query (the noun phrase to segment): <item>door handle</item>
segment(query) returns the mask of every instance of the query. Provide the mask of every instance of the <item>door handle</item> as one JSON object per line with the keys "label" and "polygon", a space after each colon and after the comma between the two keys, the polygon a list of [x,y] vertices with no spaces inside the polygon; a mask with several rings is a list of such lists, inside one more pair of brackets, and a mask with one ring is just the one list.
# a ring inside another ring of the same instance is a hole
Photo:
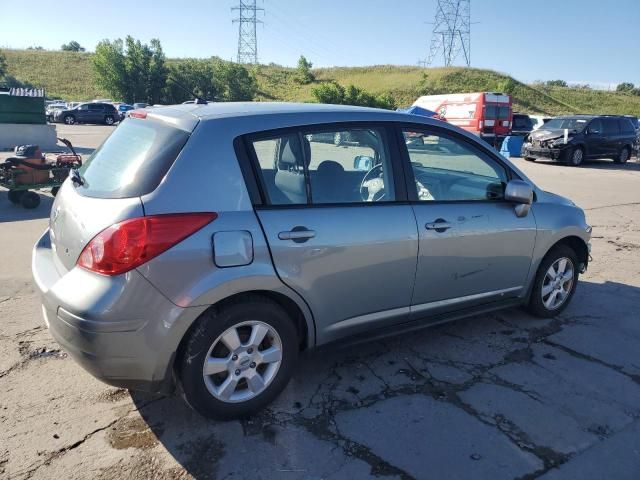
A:
{"label": "door handle", "polygon": [[278,234],[278,238],[281,240],[291,240],[297,243],[301,243],[305,242],[310,239],[315,237],[316,233],[315,231],[307,229],[303,227],[296,227],[290,231],[283,231]]}
{"label": "door handle", "polygon": [[439,233],[445,232],[447,230],[453,227],[452,226],[451,224],[445,220],[440,218],[432,222],[426,224],[425,227],[428,230],[434,230]]}

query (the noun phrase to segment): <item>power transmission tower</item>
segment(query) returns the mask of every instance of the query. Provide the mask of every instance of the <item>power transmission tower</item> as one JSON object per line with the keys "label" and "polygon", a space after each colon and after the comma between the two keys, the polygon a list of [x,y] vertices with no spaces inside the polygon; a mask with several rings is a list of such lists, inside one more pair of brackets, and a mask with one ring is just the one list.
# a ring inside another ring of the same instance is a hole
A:
{"label": "power transmission tower", "polygon": [[241,64],[258,64],[257,36],[256,29],[257,23],[264,23],[256,17],[258,13],[265,10],[256,6],[256,0],[240,0],[239,5],[231,9],[239,11],[238,18],[233,19],[233,23],[239,23],[239,29],[237,62]]}
{"label": "power transmission tower", "polygon": [[466,66],[470,66],[471,41],[470,0],[438,0],[434,25],[427,64],[431,66],[434,60],[438,55],[442,54],[445,66],[450,66],[462,52]]}

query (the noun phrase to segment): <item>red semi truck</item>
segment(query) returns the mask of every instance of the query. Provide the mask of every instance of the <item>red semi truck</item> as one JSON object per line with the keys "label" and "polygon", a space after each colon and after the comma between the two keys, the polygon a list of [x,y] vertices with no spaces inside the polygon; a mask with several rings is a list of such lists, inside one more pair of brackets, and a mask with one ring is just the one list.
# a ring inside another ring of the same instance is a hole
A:
{"label": "red semi truck", "polygon": [[503,138],[511,133],[512,125],[512,98],[508,94],[489,92],[450,94],[422,96],[415,101],[413,105],[437,112],[443,119],[452,124],[460,127],[483,138],[490,144],[495,145]]}

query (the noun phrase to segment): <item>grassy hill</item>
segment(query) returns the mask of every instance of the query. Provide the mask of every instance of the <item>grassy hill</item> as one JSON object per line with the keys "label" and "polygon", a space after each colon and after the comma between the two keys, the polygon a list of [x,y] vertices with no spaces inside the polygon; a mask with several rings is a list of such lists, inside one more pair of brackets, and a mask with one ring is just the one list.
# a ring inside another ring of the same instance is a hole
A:
{"label": "grassy hill", "polygon": [[[451,67],[426,69],[417,67],[381,65],[368,67],[343,67],[315,69],[316,82],[335,81],[345,86],[352,84],[376,94],[390,93],[402,107],[410,105],[421,92],[437,93],[487,91],[502,91],[513,95],[516,110],[531,113],[554,115],[573,113],[615,113],[640,115],[640,97],[621,93],[574,88],[551,87],[524,84],[505,74],[483,69]],[[5,50],[10,75],[21,81],[45,88],[49,96],[72,100],[85,100],[109,96],[106,92],[96,87],[90,62],[91,53],[20,50]],[[261,65],[254,68],[259,88],[258,100],[311,101],[313,84],[301,85],[295,81],[295,69],[271,65]],[[172,58],[171,62],[181,61]]]}

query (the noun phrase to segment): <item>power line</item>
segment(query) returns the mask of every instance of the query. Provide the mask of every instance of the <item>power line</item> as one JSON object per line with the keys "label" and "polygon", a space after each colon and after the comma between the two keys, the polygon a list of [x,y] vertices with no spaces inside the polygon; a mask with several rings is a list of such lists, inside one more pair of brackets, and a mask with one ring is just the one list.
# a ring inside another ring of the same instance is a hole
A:
{"label": "power line", "polygon": [[470,0],[438,0],[429,53],[426,63],[431,66],[437,56],[442,55],[445,67],[452,65],[458,56],[462,53],[466,66],[470,66],[471,60],[471,32],[470,9]]}
{"label": "power line", "polygon": [[232,12],[236,10],[239,12],[238,18],[233,19],[233,23],[239,23],[239,29],[237,62],[241,64],[258,64],[258,58],[257,35],[256,29],[257,23],[264,23],[256,17],[258,13],[265,10],[256,6],[256,0],[239,0],[240,2],[238,6],[232,8]]}

